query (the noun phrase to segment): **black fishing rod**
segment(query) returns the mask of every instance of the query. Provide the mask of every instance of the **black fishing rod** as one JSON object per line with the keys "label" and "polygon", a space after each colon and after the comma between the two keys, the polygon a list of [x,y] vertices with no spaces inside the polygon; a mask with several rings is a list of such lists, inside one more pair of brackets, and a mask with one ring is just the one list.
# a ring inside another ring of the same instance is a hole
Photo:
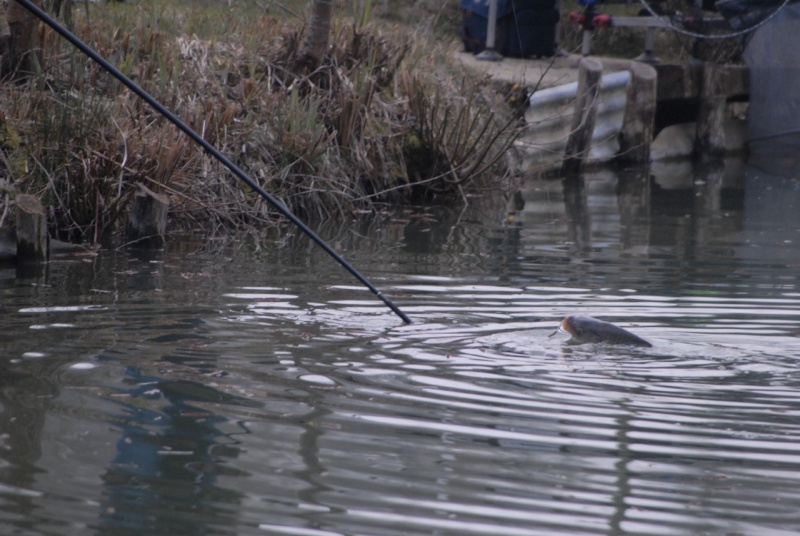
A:
{"label": "black fishing rod", "polygon": [[406,323],[411,324],[411,319],[405,314],[390,300],[385,296],[349,263],[281,203],[267,192],[242,170],[193,130],[185,123],[109,62],[59,23],[48,14],[29,0],[15,0],[98,64],[181,130],[208,153],[219,161],[241,180],[258,193],[277,210],[286,217],[363,284]]}

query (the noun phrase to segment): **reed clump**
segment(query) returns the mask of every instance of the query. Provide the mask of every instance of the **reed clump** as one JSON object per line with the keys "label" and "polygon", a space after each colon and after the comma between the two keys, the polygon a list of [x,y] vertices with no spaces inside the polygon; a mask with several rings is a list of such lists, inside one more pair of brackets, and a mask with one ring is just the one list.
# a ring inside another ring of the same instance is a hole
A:
{"label": "reed clump", "polygon": [[[412,28],[339,15],[334,22],[329,49],[320,67],[304,77],[290,71],[305,28],[301,19],[276,17],[260,4],[180,1],[130,4],[85,4],[72,11],[72,31],[190,125],[298,216],[309,219],[340,218],[389,203],[461,199],[477,190],[492,187],[505,172],[503,156],[516,134],[515,122],[498,120],[479,87],[445,65],[449,43],[440,44]],[[171,225],[175,228],[199,228],[210,231],[278,222],[274,209],[114,79],[48,29],[42,31],[37,70],[0,85],[4,116],[0,118],[0,172],[11,190],[37,194],[49,208],[52,223],[59,237],[100,242],[114,237],[138,183],[169,197]]]}

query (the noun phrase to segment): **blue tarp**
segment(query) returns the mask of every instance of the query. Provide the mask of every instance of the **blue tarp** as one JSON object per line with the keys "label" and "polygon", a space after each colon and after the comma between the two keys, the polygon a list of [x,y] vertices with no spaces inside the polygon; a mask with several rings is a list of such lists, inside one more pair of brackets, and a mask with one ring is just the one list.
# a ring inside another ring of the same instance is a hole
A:
{"label": "blue tarp", "polygon": [[[489,7],[489,0],[459,0],[459,7],[463,10],[470,11],[476,15],[478,15],[488,19]],[[513,11],[513,0],[497,0],[497,6],[498,18],[507,15]]]}
{"label": "blue tarp", "polygon": [[[555,7],[555,0],[498,0],[498,15],[494,47],[501,55],[514,57],[543,56],[548,57],[554,55],[555,40],[555,27],[559,18],[559,13]],[[461,34],[466,52],[480,53],[486,47],[489,0],[460,0],[459,6],[463,12],[464,19]]]}

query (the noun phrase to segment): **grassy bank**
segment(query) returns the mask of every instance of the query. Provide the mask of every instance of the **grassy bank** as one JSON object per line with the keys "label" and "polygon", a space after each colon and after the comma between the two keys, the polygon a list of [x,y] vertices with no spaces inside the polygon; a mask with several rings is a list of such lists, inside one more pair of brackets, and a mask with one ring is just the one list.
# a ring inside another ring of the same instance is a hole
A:
{"label": "grassy bank", "polygon": [[[515,124],[496,119],[478,87],[448,66],[450,40],[437,40],[435,35],[453,21],[455,10],[435,2],[417,2],[414,8],[392,12],[389,4],[353,1],[337,5],[330,50],[321,67],[307,77],[296,77],[290,68],[303,34],[306,2],[269,2],[261,0],[132,0],[122,3],[76,5],[71,15],[71,30],[221,150],[270,193],[304,219],[339,218],[393,203],[461,200],[470,194],[494,186],[504,173],[503,154],[515,131]],[[55,234],[61,238],[98,242],[113,239],[139,183],[170,197],[172,228],[199,228],[211,231],[276,222],[275,214],[267,204],[124,87],[49,29],[42,30],[36,69],[25,76],[7,77],[0,86],[2,113],[0,132],[3,220],[16,192],[34,193],[48,206]]]}

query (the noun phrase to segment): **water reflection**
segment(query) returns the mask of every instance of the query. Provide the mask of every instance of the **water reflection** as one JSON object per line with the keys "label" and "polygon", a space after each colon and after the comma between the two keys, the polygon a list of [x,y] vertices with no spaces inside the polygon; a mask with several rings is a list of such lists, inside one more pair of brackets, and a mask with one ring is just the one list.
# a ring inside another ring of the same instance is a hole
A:
{"label": "water reflection", "polygon": [[244,472],[225,468],[224,459],[238,456],[236,437],[222,432],[217,426],[226,420],[203,406],[242,404],[242,400],[224,394],[211,387],[183,380],[165,380],[158,376],[145,375],[135,367],[126,367],[124,383],[133,385],[131,389],[115,392],[111,396],[121,401],[122,412],[110,418],[121,437],[117,442],[115,456],[107,463],[105,472],[101,477],[103,488],[98,534],[119,534],[121,530],[150,530],[157,534],[202,534],[209,525],[230,525],[233,521],[226,505],[239,502],[242,498],[239,492],[218,486],[218,475],[247,476]]}
{"label": "water reflection", "polygon": [[763,258],[764,250],[777,262],[785,262],[796,266],[800,244],[800,229],[798,225],[797,215],[800,210],[800,185],[796,177],[779,176],[754,167],[749,167],[745,175],[745,187],[748,193],[744,200],[744,214],[742,243],[736,252],[744,258],[755,259]]}
{"label": "water reflection", "polygon": [[[586,174],[584,182],[531,182],[518,195],[472,201],[466,208],[430,207],[390,213],[320,233],[416,320],[408,327],[308,241],[290,230],[217,250],[188,240],[163,253],[102,252],[95,257],[58,257],[37,280],[0,279],[3,338],[0,391],[0,532],[27,534],[453,534],[608,534],[791,533],[798,525],[800,458],[794,447],[800,439],[798,237],[800,226],[796,182],[733,162]],[[653,348],[569,346],[551,331],[567,311],[610,319],[655,343]]]}

